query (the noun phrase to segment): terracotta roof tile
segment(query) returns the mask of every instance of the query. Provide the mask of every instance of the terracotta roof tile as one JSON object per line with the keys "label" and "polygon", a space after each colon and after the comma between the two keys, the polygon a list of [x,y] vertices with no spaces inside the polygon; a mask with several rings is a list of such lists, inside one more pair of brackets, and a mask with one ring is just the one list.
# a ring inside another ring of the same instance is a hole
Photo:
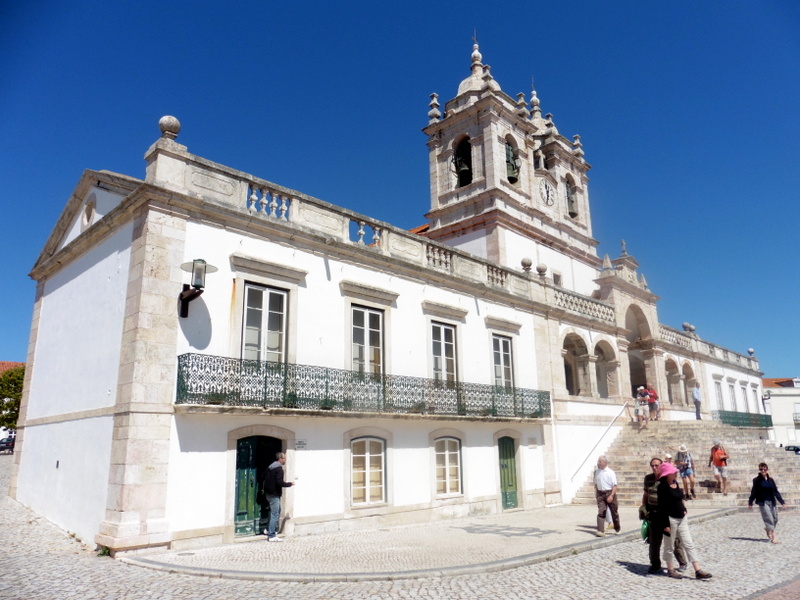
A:
{"label": "terracotta roof tile", "polygon": [[767,387],[775,388],[780,387],[792,387],[793,378],[787,378],[762,378],[762,386],[766,388]]}
{"label": "terracotta roof tile", "polygon": [[0,373],[19,367],[25,366],[25,363],[19,362],[0,361]]}

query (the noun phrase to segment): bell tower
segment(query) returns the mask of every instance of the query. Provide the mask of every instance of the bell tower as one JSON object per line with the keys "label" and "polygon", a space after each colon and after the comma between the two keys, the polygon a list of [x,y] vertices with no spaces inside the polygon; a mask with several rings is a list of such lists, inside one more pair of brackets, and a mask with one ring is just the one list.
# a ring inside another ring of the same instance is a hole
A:
{"label": "bell tower", "polygon": [[[576,261],[585,267],[590,282],[601,264],[596,252],[597,241],[592,237],[588,195],[588,169],[579,135],[571,141],[559,134],[551,115],[542,116],[537,92],[533,89],[529,104],[521,92],[515,100],[503,92],[485,65],[476,42],[471,55],[470,75],[459,84],[456,97],[446,103],[442,114],[437,94],[431,94],[429,123],[422,131],[428,136],[431,201],[426,236],[517,270],[522,258],[531,258],[535,264],[542,263],[560,271],[574,269],[570,262]],[[579,291],[592,287],[576,284],[568,286]]]}

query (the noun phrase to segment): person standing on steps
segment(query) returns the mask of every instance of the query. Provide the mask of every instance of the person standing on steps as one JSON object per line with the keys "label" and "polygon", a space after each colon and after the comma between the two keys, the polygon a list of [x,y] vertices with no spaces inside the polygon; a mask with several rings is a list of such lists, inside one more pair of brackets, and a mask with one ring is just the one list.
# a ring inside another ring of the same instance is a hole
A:
{"label": "person standing on steps", "polygon": [[650,383],[646,383],[645,387],[648,395],[648,399],[650,411],[650,420],[660,420],[660,406],[659,399],[658,395]]}
{"label": "person standing on steps", "polygon": [[713,465],[713,471],[717,486],[715,490],[720,491],[726,496],[728,492],[728,476],[727,463],[729,456],[727,452],[719,440],[714,440],[708,463],[709,468]]}
{"label": "person standing on steps", "polygon": [[662,557],[667,566],[668,576],[674,578],[683,578],[682,574],[675,570],[674,542],[678,537],[682,542],[688,558],[694,569],[696,579],[710,579],[712,575],[702,569],[690,531],[686,508],[683,501],[683,491],[676,481],[678,473],[676,466],[666,463],[662,463],[660,471],[660,482],[657,490],[659,519],[665,537]]}
{"label": "person standing on steps", "polygon": [[269,504],[270,510],[270,515],[266,532],[269,542],[283,542],[283,538],[278,537],[279,520],[281,511],[281,500],[283,488],[294,486],[294,483],[284,481],[284,465],[286,461],[286,455],[282,452],[276,453],[276,459],[268,468],[265,477],[265,494]]}
{"label": "person standing on steps", "polygon": [[758,476],[754,478],[748,502],[748,507],[752,510],[754,501],[759,506],[764,524],[767,536],[771,543],[778,543],[774,532],[778,519],[777,502],[780,502],[781,506],[785,506],[785,502],[778,490],[775,480],[769,475],[768,466],[764,461],[759,464],[759,472]]}
{"label": "person standing on steps", "polygon": [[692,500],[696,499],[695,488],[695,481],[693,457],[684,443],[678,446],[678,452],[675,458],[675,464],[678,469],[683,485],[685,497]]}
{"label": "person standing on steps", "polygon": [[701,400],[700,385],[699,381],[697,381],[692,391],[692,396],[695,407],[696,413],[696,420],[701,420]]}
{"label": "person standing on steps", "polygon": [[649,404],[648,399],[649,397],[643,385],[637,388],[636,403],[636,410],[639,422],[639,426],[638,431],[640,431],[647,428],[649,419]]}
{"label": "person standing on steps", "polygon": [[597,463],[597,470],[595,471],[594,482],[596,491],[597,515],[597,528],[596,535],[599,537],[605,537],[605,518],[606,510],[610,509],[615,534],[619,534],[621,529],[618,511],[618,504],[616,495],[618,486],[616,476],[613,470],[608,467],[608,461],[606,456],[599,456]]}
{"label": "person standing on steps", "polygon": [[[660,483],[660,471],[663,461],[657,457],[653,457],[649,464],[651,472],[644,477],[644,490],[642,501],[648,523],[648,541],[650,566],[647,573],[653,574],[662,573],[661,555],[662,542],[664,537],[662,521],[659,515],[657,490]],[[678,571],[684,571],[687,567],[687,560],[681,544],[676,538],[674,553],[679,563]]]}

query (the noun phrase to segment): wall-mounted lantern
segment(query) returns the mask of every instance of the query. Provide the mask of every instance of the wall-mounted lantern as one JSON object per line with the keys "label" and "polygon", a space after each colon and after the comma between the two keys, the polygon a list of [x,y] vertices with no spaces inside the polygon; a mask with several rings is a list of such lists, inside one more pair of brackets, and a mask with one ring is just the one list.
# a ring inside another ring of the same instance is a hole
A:
{"label": "wall-mounted lantern", "polygon": [[191,262],[183,263],[180,268],[184,271],[191,273],[191,284],[183,284],[183,289],[179,296],[180,306],[180,317],[184,318],[188,317],[189,303],[201,295],[204,291],[206,274],[217,272],[217,268],[207,263],[202,259],[196,259]]}

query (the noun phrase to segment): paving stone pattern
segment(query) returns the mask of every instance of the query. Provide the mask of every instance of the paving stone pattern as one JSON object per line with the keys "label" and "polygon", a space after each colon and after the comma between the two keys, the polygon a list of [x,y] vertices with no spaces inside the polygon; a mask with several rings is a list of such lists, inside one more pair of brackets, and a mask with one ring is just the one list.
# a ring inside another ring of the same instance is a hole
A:
{"label": "paving stone pattern", "polygon": [[[304,599],[480,599],[513,598],[560,600],[597,599],[666,600],[693,597],[708,599],[785,600],[800,598],[797,567],[800,562],[800,513],[782,512],[778,530],[781,545],[766,543],[758,512],[745,512],[697,523],[692,527],[704,567],[715,575],[709,582],[688,578],[681,581],[646,574],[646,547],[634,539],[636,523],[627,523],[628,535],[590,541],[593,512],[589,507],[573,507],[571,529],[560,534],[577,554],[502,571],[395,580],[328,582],[265,581],[169,573],[95,555],[93,548],[83,545],[52,524],[5,496],[0,502],[0,600],[104,599],[135,600],[243,599],[293,598]],[[364,546],[383,543],[375,555],[374,573],[396,566],[400,569],[431,564],[459,564],[474,564],[474,545],[463,546],[464,534],[486,547],[479,559],[510,556],[506,547],[530,539],[530,549],[558,548],[546,532],[564,526],[567,521],[549,520],[547,526],[524,524],[526,513],[516,512],[510,526],[507,515],[452,521],[432,526],[397,528],[333,536],[307,536],[288,539],[282,544],[269,544],[262,540],[221,548],[183,554],[186,559],[202,560],[210,574],[214,565],[229,570],[228,577],[247,576],[229,568],[239,560],[247,570],[256,565],[262,572],[270,572],[270,563],[286,564],[285,556],[292,556],[298,573],[313,573],[320,563],[362,566]],[[12,457],[0,455],[0,489],[7,489]],[[421,538],[435,537],[436,544],[426,540],[417,554],[404,550],[415,534]],[[146,557],[167,563],[178,559],[156,554]],[[462,529],[453,539],[448,531]],[[263,564],[252,561],[252,555],[258,555]]]}

